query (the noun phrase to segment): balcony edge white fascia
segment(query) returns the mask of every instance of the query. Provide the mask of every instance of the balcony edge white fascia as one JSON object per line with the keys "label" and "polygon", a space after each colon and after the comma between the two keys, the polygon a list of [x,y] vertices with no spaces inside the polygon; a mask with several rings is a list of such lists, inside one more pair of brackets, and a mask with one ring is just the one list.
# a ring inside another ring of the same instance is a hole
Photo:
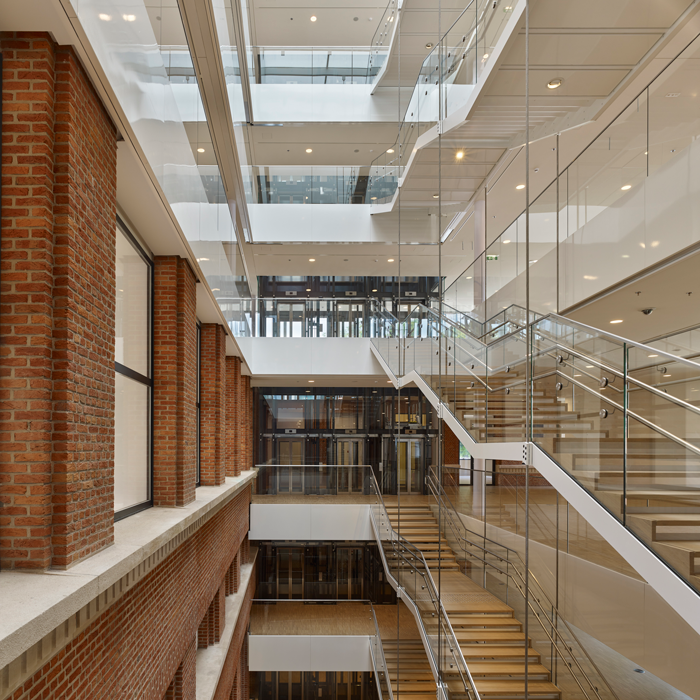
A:
{"label": "balcony edge white fascia", "polygon": [[[116,523],[114,527],[114,544],[67,570],[51,570],[41,573],[14,571],[0,571],[0,597],[4,604],[0,625],[0,671],[23,659],[39,643],[43,648],[32,656],[32,667],[40,668],[56,653],[184,542],[192,536],[223,507],[252,483],[258,473],[252,469],[236,477],[227,477],[224,485],[198,487],[195,501],[181,508],[152,507]],[[64,638],[53,641],[44,639],[67,621],[71,621],[71,629]]]}

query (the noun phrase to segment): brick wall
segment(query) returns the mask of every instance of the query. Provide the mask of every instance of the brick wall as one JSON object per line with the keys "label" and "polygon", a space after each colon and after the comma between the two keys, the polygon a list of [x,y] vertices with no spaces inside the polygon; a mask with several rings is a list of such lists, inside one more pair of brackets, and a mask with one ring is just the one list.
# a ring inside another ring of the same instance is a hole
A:
{"label": "brick wall", "polygon": [[459,465],[459,457],[460,443],[457,437],[450,428],[447,423],[443,421],[443,464],[448,465]]}
{"label": "brick wall", "polygon": [[[92,700],[111,700],[115,698],[140,698],[144,700],[162,700],[180,670],[188,677],[187,666],[199,625],[220,587],[248,529],[250,487],[239,494],[128,592],[111,606],[47,664],[12,694],[12,700],[27,700],[40,697],[44,700],[75,700],[88,697]],[[243,636],[247,623],[250,607],[247,602],[234,637]],[[194,693],[181,697],[194,700]]]}
{"label": "brick wall", "polygon": [[153,369],[154,391],[153,427],[154,463],[153,494],[154,504],[162,506],[182,506],[194,500],[196,477],[196,354],[197,350],[196,317],[196,278],[187,260],[174,256],[164,256],[154,258],[154,364]]}
{"label": "brick wall", "polygon": [[225,458],[227,434],[226,411],[226,389],[227,371],[226,348],[226,334],[223,326],[216,324],[202,324],[201,329],[200,428],[200,477],[202,485],[218,485],[224,482],[226,474]]}
{"label": "brick wall", "polygon": [[56,46],[47,34],[1,33],[0,48],[4,55],[2,193],[2,267],[0,347],[0,438],[1,445],[0,482],[4,507],[0,516],[0,559],[4,568],[66,567],[113,542],[114,404],[115,232],[116,202],[116,131],[71,48]]}
{"label": "brick wall", "polygon": [[226,358],[226,401],[225,418],[226,434],[224,456],[226,476],[236,476],[240,474],[239,450],[239,403],[241,376],[241,359],[231,356]]}

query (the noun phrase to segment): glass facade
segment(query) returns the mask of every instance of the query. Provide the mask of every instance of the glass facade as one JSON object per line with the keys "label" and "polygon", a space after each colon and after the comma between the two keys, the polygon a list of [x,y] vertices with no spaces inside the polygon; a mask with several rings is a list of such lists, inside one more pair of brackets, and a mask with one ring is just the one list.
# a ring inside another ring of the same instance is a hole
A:
{"label": "glass facade", "polygon": [[257,440],[256,465],[370,465],[385,493],[396,493],[398,486],[403,492],[423,493],[426,468],[437,460],[436,442],[438,433],[437,418],[432,406],[418,389],[403,389],[400,397],[394,388],[325,388],[304,390],[285,388],[257,388],[256,393],[256,428]]}
{"label": "glass facade", "polygon": [[152,263],[124,227],[117,225],[116,266],[115,389],[115,517],[123,517],[151,502],[151,403],[152,381],[151,366],[152,288]]}

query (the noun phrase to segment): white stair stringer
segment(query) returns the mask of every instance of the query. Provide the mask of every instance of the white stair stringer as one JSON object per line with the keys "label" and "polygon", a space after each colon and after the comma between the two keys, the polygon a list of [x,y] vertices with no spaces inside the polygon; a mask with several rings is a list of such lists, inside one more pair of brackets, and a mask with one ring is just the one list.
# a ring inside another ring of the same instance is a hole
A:
{"label": "white stair stringer", "polygon": [[413,370],[401,377],[395,377],[373,344],[372,351],[397,389],[412,384],[419,388],[458,438],[475,458],[507,460],[520,460],[525,464],[531,454],[530,463],[582,516],[696,632],[700,635],[700,596],[650,549],[581,486],[546,453],[538,446],[532,443],[515,442],[503,443],[477,443],[422,377]]}

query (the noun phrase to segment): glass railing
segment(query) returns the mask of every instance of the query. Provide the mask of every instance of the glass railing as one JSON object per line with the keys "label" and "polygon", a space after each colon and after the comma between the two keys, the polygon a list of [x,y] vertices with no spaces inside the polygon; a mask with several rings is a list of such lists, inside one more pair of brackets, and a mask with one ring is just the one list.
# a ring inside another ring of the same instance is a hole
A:
{"label": "glass railing", "polygon": [[[419,305],[402,323],[395,320],[398,350],[391,366],[400,370],[396,377],[415,370],[476,442],[533,442],[602,505],[693,587],[700,589],[700,364],[551,314],[531,322],[531,406],[526,401],[527,329],[523,327],[487,345],[425,307]],[[526,413],[530,414],[531,435],[526,435]]]}
{"label": "glass railing", "polygon": [[531,661],[533,674],[537,672],[535,667],[544,666],[559,687],[566,690],[565,697],[581,697],[593,700],[612,700],[618,697],[572,629],[551,600],[534,574],[527,567],[517,551],[467,528],[445,490],[433,466],[426,480],[431,498],[431,508],[436,513],[439,509],[441,531],[455,556],[461,570],[484,589],[504,602],[513,609],[519,622],[528,621],[529,651],[538,653],[540,659]]}
{"label": "glass railing", "polygon": [[372,504],[370,508],[372,523],[386,575],[393,588],[400,591],[401,599],[409,608],[414,615],[436,683],[441,683],[447,697],[456,697],[478,700],[479,696],[458,640],[451,625],[423,552],[395,531],[377,482],[372,475],[370,482]]}
{"label": "glass railing", "polygon": [[466,104],[473,89],[485,69],[513,8],[511,4],[504,7],[489,0],[472,0],[424,60],[396,139],[395,143],[373,162],[370,171],[369,198],[371,204],[382,204],[390,200],[401,177],[418,137],[434,126],[439,119],[445,119]]}
{"label": "glass railing", "polygon": [[[370,654],[379,700],[393,700],[393,691],[383,647],[379,624],[373,604],[368,600],[354,601],[325,599],[281,600],[253,599],[251,608],[249,633],[253,636],[265,636],[270,635],[291,636],[296,635],[313,636],[321,634],[368,636]],[[309,612],[309,605],[313,606],[313,612]]]}
{"label": "glass railing", "polygon": [[700,327],[693,327],[645,342],[647,345],[653,348],[658,348],[664,352],[685,358],[697,360],[700,356]]}
{"label": "glass railing", "polygon": [[[515,178],[524,183],[523,157],[515,157],[507,169],[512,176],[506,177],[502,171],[492,188],[498,197],[522,197],[521,212],[507,227],[490,217],[486,223],[487,249],[446,289],[445,300],[453,306],[477,318],[494,314],[495,309],[516,303],[524,297],[524,272],[528,265],[534,266],[531,275],[531,306],[542,313],[567,308],[698,241],[688,214],[694,186],[687,178],[700,158],[697,140],[700,135],[700,120],[693,106],[693,96],[700,88],[700,76],[694,68],[700,54],[700,38],[694,39],[547,187],[537,189],[530,206],[529,262],[526,258],[524,192],[506,192],[502,189]],[[662,223],[672,216],[680,217],[669,233]],[[652,191],[646,187],[649,178],[657,178]],[[609,262],[603,266],[600,252]],[[593,246],[591,241],[605,241]]]}
{"label": "glass railing", "polygon": [[273,496],[277,498],[301,496],[339,496],[348,497],[353,500],[366,501],[362,496],[368,496],[371,492],[372,467],[363,465],[305,465],[293,464],[289,465],[279,464],[269,465],[256,465],[255,496]]}
{"label": "glass railing", "polygon": [[373,82],[386,58],[386,51],[379,47],[297,47],[253,46],[251,50],[253,65],[251,72],[254,84],[295,84],[334,85],[369,84]]}

